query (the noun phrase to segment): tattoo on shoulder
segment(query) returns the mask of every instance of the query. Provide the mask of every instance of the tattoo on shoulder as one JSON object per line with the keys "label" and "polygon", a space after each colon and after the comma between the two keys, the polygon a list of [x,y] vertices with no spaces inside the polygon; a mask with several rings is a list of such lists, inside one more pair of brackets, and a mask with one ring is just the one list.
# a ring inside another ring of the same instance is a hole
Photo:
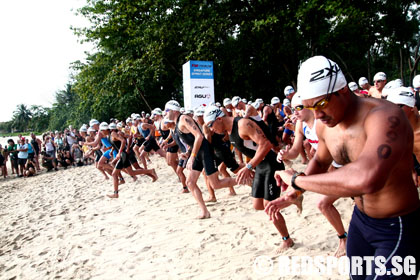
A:
{"label": "tattoo on shoulder", "polygon": [[252,128],[254,128],[254,123],[253,125],[252,121],[248,121],[247,123],[247,127],[248,126]]}

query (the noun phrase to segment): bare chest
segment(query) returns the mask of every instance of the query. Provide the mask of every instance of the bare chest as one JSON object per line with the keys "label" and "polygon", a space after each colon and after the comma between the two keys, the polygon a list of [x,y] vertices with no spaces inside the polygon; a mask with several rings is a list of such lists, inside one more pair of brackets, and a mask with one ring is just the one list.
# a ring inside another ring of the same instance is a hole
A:
{"label": "bare chest", "polygon": [[326,130],[325,140],[327,147],[335,162],[341,165],[344,165],[354,161],[357,159],[362,151],[366,141],[366,135],[363,129],[354,128],[350,128],[344,131],[336,128]]}

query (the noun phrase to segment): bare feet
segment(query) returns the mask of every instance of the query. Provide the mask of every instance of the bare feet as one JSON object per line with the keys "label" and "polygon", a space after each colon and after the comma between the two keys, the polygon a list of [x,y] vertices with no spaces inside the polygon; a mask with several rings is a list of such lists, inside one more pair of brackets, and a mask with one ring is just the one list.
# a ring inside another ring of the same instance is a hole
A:
{"label": "bare feet", "polygon": [[119,197],[118,193],[115,193],[111,195],[108,194],[107,196],[110,198],[118,198]]}
{"label": "bare feet", "polygon": [[288,240],[283,241],[283,243],[277,248],[275,252],[277,253],[275,254],[280,254],[282,253],[293,246],[294,244],[293,240],[290,238],[286,239]]}
{"label": "bare feet", "polygon": [[207,219],[211,217],[209,212],[207,210],[207,212],[202,214],[197,217],[199,219]]}
{"label": "bare feet", "polygon": [[189,191],[187,187],[183,187],[182,191],[180,192],[183,193],[189,193]]}
{"label": "bare feet", "polygon": [[301,195],[292,203],[296,205],[298,209],[297,208],[297,213],[300,215],[302,213],[303,209],[302,203],[303,201],[303,197],[304,199],[303,195]]}
{"label": "bare feet", "polygon": [[217,199],[214,197],[210,197],[207,199],[203,201],[205,202],[217,202]]}
{"label": "bare feet", "polygon": [[132,175],[133,182],[136,182],[137,180],[137,176],[135,174],[133,177]]}
{"label": "bare feet", "polygon": [[235,196],[236,194],[236,193],[233,187],[230,187],[229,190],[230,191],[229,196]]}
{"label": "bare feet", "polygon": [[109,180],[109,177],[105,175],[105,180]]}
{"label": "bare feet", "polygon": [[125,180],[122,178],[120,178],[119,181],[119,185],[125,184]]}
{"label": "bare feet", "polygon": [[339,240],[339,245],[337,249],[334,254],[334,256],[338,258],[346,255],[346,244],[347,238],[344,238]]}
{"label": "bare feet", "polygon": [[156,175],[155,169],[152,169],[152,173],[151,176],[153,180],[151,181],[154,182],[158,179],[157,173]]}

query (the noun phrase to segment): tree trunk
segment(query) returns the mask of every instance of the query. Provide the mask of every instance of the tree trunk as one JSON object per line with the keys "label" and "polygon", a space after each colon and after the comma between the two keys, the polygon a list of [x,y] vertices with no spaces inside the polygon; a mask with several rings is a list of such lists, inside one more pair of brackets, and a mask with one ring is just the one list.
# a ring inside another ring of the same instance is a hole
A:
{"label": "tree trunk", "polygon": [[148,107],[151,112],[152,110],[152,109],[150,105],[148,103],[144,96],[143,92],[138,88],[136,83],[134,83],[136,88],[140,94],[147,107]]}

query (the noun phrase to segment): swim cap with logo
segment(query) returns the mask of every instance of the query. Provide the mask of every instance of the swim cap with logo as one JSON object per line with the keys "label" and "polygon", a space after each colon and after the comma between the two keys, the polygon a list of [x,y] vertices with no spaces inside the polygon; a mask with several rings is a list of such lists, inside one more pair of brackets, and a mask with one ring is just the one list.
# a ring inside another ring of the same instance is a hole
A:
{"label": "swim cap with logo", "polygon": [[400,87],[392,89],[388,95],[387,100],[392,102],[396,104],[402,104],[408,106],[412,108],[415,106],[415,101],[414,94],[411,90],[410,88],[404,87]]}
{"label": "swim cap with logo", "polygon": [[195,107],[194,114],[196,116],[203,116],[204,114],[204,108],[200,106],[196,108]]}
{"label": "swim cap with logo", "polygon": [[261,103],[257,101],[254,102],[250,104],[250,105],[254,107],[256,109],[258,109],[260,107]]}
{"label": "swim cap with logo", "polygon": [[223,112],[216,106],[210,106],[206,108],[204,114],[204,122],[207,123],[216,120],[217,117],[221,117],[225,116]]}
{"label": "swim cap with logo", "polygon": [[95,119],[92,119],[91,121],[90,119],[89,126],[92,126],[96,124],[99,124],[99,121]]}
{"label": "swim cap with logo", "polygon": [[223,101],[223,105],[226,106],[232,104],[232,100],[229,98],[225,98]]}
{"label": "swim cap with logo", "polygon": [[112,124],[109,124],[108,128],[112,130],[115,129],[117,129],[117,125],[114,123],[110,123]]}
{"label": "swim cap with logo", "polygon": [[291,105],[289,98],[288,100],[287,98],[283,100],[283,105],[286,106],[290,106],[290,103]]}
{"label": "swim cap with logo", "polygon": [[348,86],[351,91],[354,91],[358,89],[358,87],[356,83],[355,82],[351,82],[347,84],[349,85]]}
{"label": "swim cap with logo", "polygon": [[101,131],[104,130],[108,130],[109,129],[108,124],[109,123],[103,122],[102,122],[99,127],[99,131],[100,129]]}
{"label": "swim cap with logo", "polygon": [[96,132],[96,131],[93,127],[89,127],[87,130],[88,133],[92,132]]}
{"label": "swim cap with logo", "polygon": [[165,110],[181,111],[180,110],[181,108],[179,103],[177,101],[173,100],[169,101],[165,104]]}
{"label": "swim cap with logo", "polygon": [[366,84],[368,83],[368,81],[366,77],[361,77],[358,82],[359,86],[361,87]]}
{"label": "swim cap with logo", "polygon": [[294,88],[293,87],[289,85],[290,86],[286,86],[284,90],[285,97],[286,96],[287,96],[295,92]]}
{"label": "swim cap with logo", "polygon": [[383,72],[379,72],[377,73],[376,73],[373,80],[375,81],[382,80],[386,80],[387,78],[386,74]]}
{"label": "swim cap with logo", "polygon": [[79,132],[87,132],[87,128],[84,126],[82,126],[79,130]]}
{"label": "swim cap with logo", "polygon": [[387,96],[393,92],[393,90],[399,88],[403,86],[402,81],[399,79],[395,80],[393,80],[387,83],[384,87],[382,91],[382,95],[385,96]]}
{"label": "swim cap with logo", "polygon": [[298,75],[298,91],[301,96],[302,100],[305,100],[314,98],[332,93],[342,89],[348,84],[339,66],[333,61],[323,56],[314,56],[305,61],[300,67]]}
{"label": "swim cap with logo", "polygon": [[232,101],[232,105],[235,107],[238,105],[241,100],[242,99],[238,96],[234,96],[236,97],[233,97]]}
{"label": "swim cap with logo", "polygon": [[271,105],[274,105],[280,103],[280,99],[277,97],[273,97],[271,100]]}

